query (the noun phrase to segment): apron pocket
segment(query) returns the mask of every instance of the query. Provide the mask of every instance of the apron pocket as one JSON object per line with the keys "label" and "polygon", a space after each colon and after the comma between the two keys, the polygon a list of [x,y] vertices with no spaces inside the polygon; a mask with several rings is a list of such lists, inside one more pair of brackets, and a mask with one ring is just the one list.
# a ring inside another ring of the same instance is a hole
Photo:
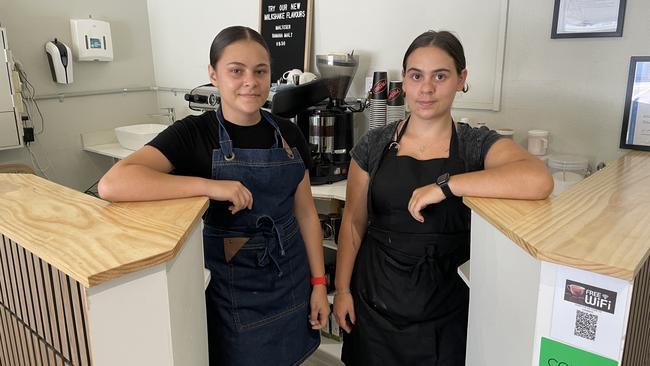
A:
{"label": "apron pocket", "polygon": [[239,330],[245,330],[263,326],[295,311],[303,305],[295,296],[292,270],[289,261],[290,254],[288,250],[285,256],[280,256],[277,250],[267,248],[274,239],[259,236],[249,239],[233,257],[228,265],[229,271],[229,285],[232,302],[234,322]]}
{"label": "apron pocket", "polygon": [[381,245],[376,242],[363,244],[362,248],[367,245],[366,263],[361,268],[366,267],[359,279],[359,288],[364,296],[366,301],[372,308],[397,324],[407,325],[414,322],[430,320],[442,315],[440,305],[449,294],[450,280],[448,274],[444,273],[442,268],[448,267],[448,259],[435,257],[432,253],[422,256],[415,256]]}

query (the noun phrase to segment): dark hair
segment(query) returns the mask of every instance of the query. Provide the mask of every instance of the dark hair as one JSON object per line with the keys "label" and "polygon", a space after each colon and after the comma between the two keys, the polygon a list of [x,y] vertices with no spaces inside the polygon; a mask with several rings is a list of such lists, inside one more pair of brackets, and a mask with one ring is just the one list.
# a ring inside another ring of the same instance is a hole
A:
{"label": "dark hair", "polygon": [[407,60],[411,53],[415,51],[416,49],[424,47],[437,47],[449,54],[454,61],[457,73],[460,74],[466,67],[466,61],[463,46],[456,36],[447,31],[440,31],[438,32],[430,30],[421,34],[411,43],[404,56],[403,63],[403,71],[405,71]]}
{"label": "dark hair", "polygon": [[232,26],[224,29],[218,33],[214,39],[210,48],[210,64],[214,68],[221,57],[225,48],[234,43],[243,40],[248,40],[256,42],[262,46],[267,52],[270,59],[270,51],[262,36],[256,31],[248,27],[242,26]]}

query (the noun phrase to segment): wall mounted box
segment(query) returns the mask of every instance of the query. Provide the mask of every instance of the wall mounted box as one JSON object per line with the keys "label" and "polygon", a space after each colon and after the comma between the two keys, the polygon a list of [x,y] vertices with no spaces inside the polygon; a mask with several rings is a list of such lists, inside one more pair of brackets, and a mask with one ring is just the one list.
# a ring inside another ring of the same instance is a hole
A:
{"label": "wall mounted box", "polygon": [[73,53],[77,61],[113,61],[113,51],[110,25],[108,22],[91,19],[70,19],[72,39]]}

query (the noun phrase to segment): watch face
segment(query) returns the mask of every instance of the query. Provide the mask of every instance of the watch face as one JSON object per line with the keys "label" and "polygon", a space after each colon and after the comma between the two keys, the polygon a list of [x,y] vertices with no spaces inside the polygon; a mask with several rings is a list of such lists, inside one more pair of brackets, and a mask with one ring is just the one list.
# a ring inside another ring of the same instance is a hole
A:
{"label": "watch face", "polygon": [[444,173],[438,177],[437,182],[436,182],[439,186],[447,183],[449,179],[449,173]]}

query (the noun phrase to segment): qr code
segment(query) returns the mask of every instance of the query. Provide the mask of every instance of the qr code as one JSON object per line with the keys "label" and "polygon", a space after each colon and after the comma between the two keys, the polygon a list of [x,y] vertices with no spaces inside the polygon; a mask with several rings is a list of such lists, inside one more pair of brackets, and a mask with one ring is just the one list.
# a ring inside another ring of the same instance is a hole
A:
{"label": "qr code", "polygon": [[597,315],[577,310],[575,326],[574,333],[577,336],[590,340],[595,340],[598,320],[598,316]]}

